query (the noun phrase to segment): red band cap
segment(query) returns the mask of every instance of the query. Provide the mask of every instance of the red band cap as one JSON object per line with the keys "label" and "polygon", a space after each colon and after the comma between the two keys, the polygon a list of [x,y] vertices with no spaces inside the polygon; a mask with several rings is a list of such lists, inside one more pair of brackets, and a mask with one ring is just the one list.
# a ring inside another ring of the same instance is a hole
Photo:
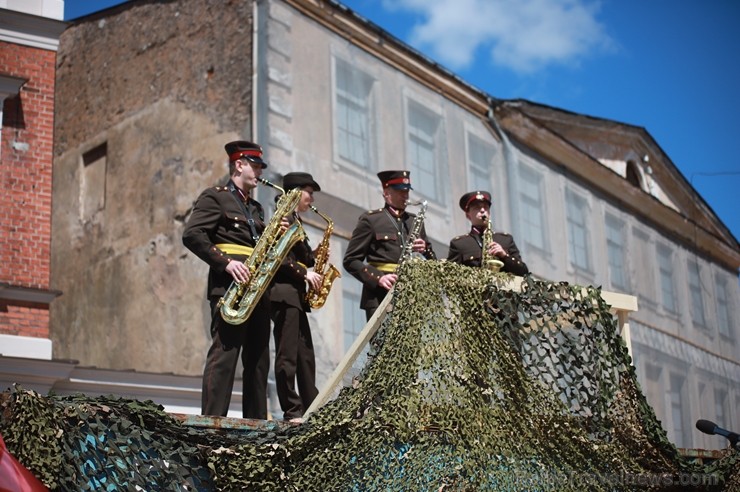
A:
{"label": "red band cap", "polygon": [[234,161],[244,156],[250,156],[261,157],[263,153],[259,150],[254,149],[256,150],[243,150],[230,154],[229,157],[231,161]]}
{"label": "red band cap", "polygon": [[399,184],[409,184],[411,180],[407,177],[400,177],[398,178],[390,179],[384,183],[384,186],[388,187],[387,186]]}

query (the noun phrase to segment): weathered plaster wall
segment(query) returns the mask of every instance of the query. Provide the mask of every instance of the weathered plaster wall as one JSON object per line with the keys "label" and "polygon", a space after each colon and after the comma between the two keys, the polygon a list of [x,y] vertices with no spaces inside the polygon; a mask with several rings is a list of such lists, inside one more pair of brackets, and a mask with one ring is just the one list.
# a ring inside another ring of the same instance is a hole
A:
{"label": "weathered plaster wall", "polygon": [[204,316],[206,265],[182,246],[181,235],[184,221],[201,189],[223,181],[227,175],[225,141],[249,137],[251,110],[251,1],[182,0],[129,2],[102,17],[93,16],[69,28],[62,36],[59,52],[54,187],[52,286],[64,293],[52,305],[51,328],[55,358],[69,358],[97,367],[183,374],[200,374],[209,339]]}

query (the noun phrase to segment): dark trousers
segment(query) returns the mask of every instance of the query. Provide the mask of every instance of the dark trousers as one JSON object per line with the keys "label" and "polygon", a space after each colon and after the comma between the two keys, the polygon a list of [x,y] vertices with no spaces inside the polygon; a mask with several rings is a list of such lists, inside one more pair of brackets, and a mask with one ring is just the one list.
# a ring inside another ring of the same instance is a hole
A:
{"label": "dark trousers", "polygon": [[389,291],[379,286],[374,289],[371,289],[365,286],[363,289],[361,307],[366,313],[366,320],[369,321],[379,306],[385,298]]}
{"label": "dark trousers", "polygon": [[[274,335],[276,351],[274,369],[277,393],[284,419],[300,418],[316,397],[318,393],[315,383],[315,357],[310,328],[307,316],[303,309],[281,302],[272,302],[272,317],[274,324]],[[298,389],[296,393],[296,380]]]}
{"label": "dark trousers", "polygon": [[267,419],[267,382],[269,370],[269,337],[270,333],[269,300],[264,299],[260,301],[247,321],[240,325],[232,325],[224,322],[217,307],[218,297],[211,299],[212,322],[211,327],[212,342],[207,355],[203,376],[202,395],[202,415],[226,416],[229,409],[236,369],[240,354],[243,367],[243,393],[242,410],[244,418]]}

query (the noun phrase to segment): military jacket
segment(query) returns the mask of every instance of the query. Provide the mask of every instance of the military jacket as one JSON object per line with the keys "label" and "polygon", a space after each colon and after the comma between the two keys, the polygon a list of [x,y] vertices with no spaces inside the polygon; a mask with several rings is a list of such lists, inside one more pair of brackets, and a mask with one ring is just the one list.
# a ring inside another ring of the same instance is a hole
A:
{"label": "military jacket", "polygon": [[[471,231],[467,234],[455,237],[450,241],[449,248],[448,261],[456,262],[468,266],[477,267],[481,267],[482,249],[482,240],[480,232],[475,228],[471,228]],[[502,272],[507,272],[515,275],[522,276],[529,273],[527,265],[522,261],[520,253],[515,243],[513,238],[510,234],[499,232],[494,232],[492,236],[494,242],[499,243],[509,256],[502,258],[496,257],[505,264],[501,269]]]}
{"label": "military jacket", "polygon": [[[360,216],[351,237],[343,259],[343,265],[346,271],[362,282],[363,288],[360,308],[376,307],[388,291],[378,285],[379,278],[388,273],[392,273],[400,258],[404,244],[412,228],[416,215],[404,211],[400,216],[396,218],[387,205],[383,208],[369,211]],[[423,254],[428,259],[436,259],[431,243],[426,241],[427,247]],[[426,240],[426,234],[423,224],[418,237]]]}
{"label": "military jacket", "polygon": [[[282,262],[276,273],[270,295],[271,302],[283,302],[293,306],[301,308],[308,312],[310,308],[306,299],[307,286],[305,279],[308,270],[315,265],[314,255],[307,238],[296,243]],[[299,219],[294,216],[289,219],[290,224]]]}
{"label": "military jacket", "polygon": [[232,245],[254,247],[265,226],[263,209],[259,202],[250,198],[244,203],[239,192],[233,182],[229,181],[226,186],[217,186],[206,189],[201,193],[185,226],[182,239],[185,246],[210,266],[207,291],[208,297],[224,295],[234,278],[225,269],[230,259],[244,262],[248,256],[244,254],[226,253],[216,245]]}

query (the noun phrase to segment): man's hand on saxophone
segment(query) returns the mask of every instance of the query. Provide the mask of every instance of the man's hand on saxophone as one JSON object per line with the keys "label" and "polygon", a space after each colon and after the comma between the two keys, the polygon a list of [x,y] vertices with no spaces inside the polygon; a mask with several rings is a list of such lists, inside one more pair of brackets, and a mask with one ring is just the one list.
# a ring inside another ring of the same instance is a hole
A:
{"label": "man's hand on saxophone", "polygon": [[311,271],[307,271],[305,279],[309,287],[310,288],[317,291],[321,289],[322,284],[323,280],[323,276],[315,272]]}
{"label": "man's hand on saxophone", "polygon": [[424,253],[427,247],[427,245],[425,239],[420,238],[416,238],[418,239],[415,239],[412,246],[412,251],[420,253]]}
{"label": "man's hand on saxophone", "polygon": [[231,275],[236,282],[241,283],[247,282],[250,278],[250,274],[249,270],[243,262],[231,259],[224,270]]}
{"label": "man's hand on saxophone", "polygon": [[494,242],[489,243],[488,248],[488,254],[500,258],[504,258],[509,255],[506,250],[498,243],[494,241]]}
{"label": "man's hand on saxophone", "polygon": [[280,233],[283,234],[287,231],[290,226],[290,223],[287,217],[283,217],[280,222]]}

